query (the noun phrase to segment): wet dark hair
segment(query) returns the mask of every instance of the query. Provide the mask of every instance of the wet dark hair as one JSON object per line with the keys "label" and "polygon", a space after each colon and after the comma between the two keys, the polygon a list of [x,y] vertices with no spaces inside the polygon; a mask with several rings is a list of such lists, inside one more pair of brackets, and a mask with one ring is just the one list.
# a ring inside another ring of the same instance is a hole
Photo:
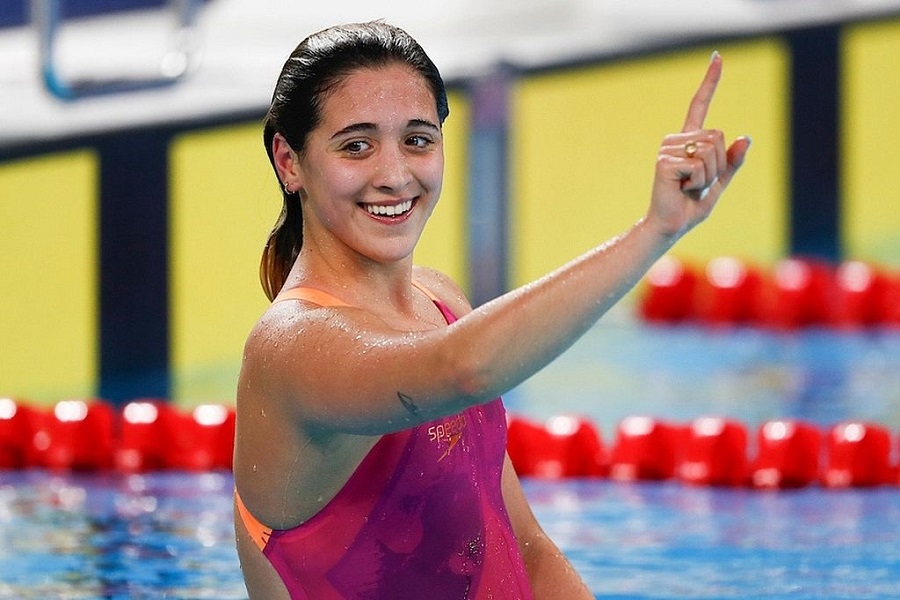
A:
{"label": "wet dark hair", "polygon": [[[271,163],[275,167],[272,143],[276,133],[280,133],[298,155],[304,151],[310,132],[319,124],[324,97],[349,74],[359,69],[383,67],[392,64],[403,64],[412,67],[425,79],[434,96],[439,119],[442,124],[449,113],[445,86],[439,71],[418,43],[403,30],[380,21],[338,25],[311,35],[301,42],[287,60],[277,81],[270,107],[264,121],[263,141]],[[267,297],[272,301],[282,287],[302,245],[302,211],[298,192],[289,193],[282,188],[283,204],[281,212],[264,249],[260,266],[260,279]]]}

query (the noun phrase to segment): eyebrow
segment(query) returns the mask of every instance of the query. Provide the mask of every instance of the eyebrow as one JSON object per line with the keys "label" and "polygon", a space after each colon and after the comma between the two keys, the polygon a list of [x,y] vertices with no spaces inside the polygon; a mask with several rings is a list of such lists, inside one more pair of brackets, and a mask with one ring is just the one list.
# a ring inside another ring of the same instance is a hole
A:
{"label": "eyebrow", "polygon": [[[373,131],[378,129],[376,124],[368,122],[362,122],[349,125],[339,130],[332,135],[330,139],[335,139],[342,136],[355,133],[369,131]],[[440,127],[428,120],[415,118],[408,121],[407,128],[411,128],[422,127],[434,130],[436,132],[440,132]]]}
{"label": "eyebrow", "polygon": [[439,132],[441,128],[436,124],[430,121],[423,119],[413,119],[407,124],[408,128],[423,127]]}

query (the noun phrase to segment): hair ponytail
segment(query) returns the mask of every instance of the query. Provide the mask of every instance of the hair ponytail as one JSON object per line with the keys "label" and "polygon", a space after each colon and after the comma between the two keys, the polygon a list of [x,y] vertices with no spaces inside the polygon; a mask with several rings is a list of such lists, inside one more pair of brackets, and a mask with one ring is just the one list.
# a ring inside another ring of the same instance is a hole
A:
{"label": "hair ponytail", "polygon": [[260,267],[260,281],[267,297],[271,302],[275,298],[285,283],[288,274],[301,249],[303,237],[302,232],[303,223],[302,210],[298,193],[289,193],[285,191],[281,212],[269,236],[263,251]]}
{"label": "hair ponytail", "polygon": [[[289,192],[280,185],[283,197],[283,202],[281,211],[264,247],[259,270],[260,281],[265,294],[270,301],[274,300],[286,281],[287,276],[302,247],[303,235],[303,220],[299,192]],[[279,114],[278,106],[274,101],[264,121],[263,139],[267,154],[274,169],[275,163],[272,143],[278,130]],[[276,180],[280,182],[276,168],[275,170]]]}

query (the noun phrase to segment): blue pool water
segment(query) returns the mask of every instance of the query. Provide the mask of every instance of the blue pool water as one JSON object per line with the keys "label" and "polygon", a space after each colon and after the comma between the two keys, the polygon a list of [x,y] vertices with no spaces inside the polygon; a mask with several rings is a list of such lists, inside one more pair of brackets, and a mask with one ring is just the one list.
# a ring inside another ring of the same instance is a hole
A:
{"label": "blue pool water", "polygon": [[42,471],[0,472],[0,599],[126,599],[130,598],[227,599],[247,598],[234,549],[231,499],[232,481],[230,473],[210,473],[196,474],[165,472],[129,476],[112,474],[54,474]]}
{"label": "blue pool water", "polygon": [[[836,490],[817,487],[779,492],[693,487],[676,482],[626,484],[603,480],[555,482],[532,480],[523,482],[538,518],[583,575],[599,598],[899,598],[900,586],[900,487]],[[507,396],[509,411],[537,418],[575,411],[595,421],[609,443],[615,425],[624,415],[647,414],[682,421],[709,414],[731,416],[752,426],[768,418],[796,416],[824,426],[846,418],[868,419],[900,430],[900,332],[774,334],[756,331],[713,332],[689,328],[649,328],[621,325],[614,320],[592,331],[559,361]],[[160,473],[137,475],[0,471],[0,598],[123,599],[127,598],[246,599],[233,542],[230,473]]]}
{"label": "blue pool water", "polygon": [[[896,488],[839,491],[813,487],[784,493],[685,486],[676,482],[625,484],[607,480],[556,482],[529,480],[524,485],[538,517],[600,598],[900,598],[900,493]],[[0,598],[124,599],[129,598],[246,599],[232,540],[231,477],[227,474],[158,473],[135,476],[27,472],[0,474]]]}
{"label": "blue pool water", "polygon": [[531,481],[526,484],[538,518],[582,574],[598,598],[803,598],[900,598],[900,531],[895,525],[900,517],[900,494],[896,488],[838,491],[815,487],[787,492],[761,492],[752,490],[690,487],[675,482],[626,484],[607,481],[556,483]]}

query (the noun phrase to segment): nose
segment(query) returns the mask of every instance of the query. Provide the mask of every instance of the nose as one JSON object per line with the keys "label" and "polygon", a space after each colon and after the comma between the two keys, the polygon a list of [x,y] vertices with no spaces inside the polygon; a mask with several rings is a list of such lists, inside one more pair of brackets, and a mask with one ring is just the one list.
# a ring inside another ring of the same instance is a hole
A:
{"label": "nose", "polygon": [[410,184],[413,179],[413,175],[402,149],[389,145],[381,148],[374,168],[373,179],[373,185],[379,189],[388,192],[399,192]]}

